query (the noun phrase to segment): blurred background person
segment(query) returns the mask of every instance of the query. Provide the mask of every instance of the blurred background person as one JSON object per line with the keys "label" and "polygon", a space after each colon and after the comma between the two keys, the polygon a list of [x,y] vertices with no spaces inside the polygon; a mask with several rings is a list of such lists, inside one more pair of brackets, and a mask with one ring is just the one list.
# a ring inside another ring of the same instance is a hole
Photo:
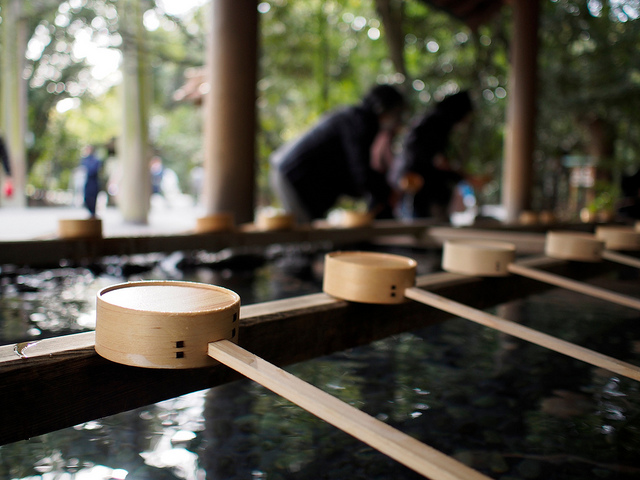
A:
{"label": "blurred background person", "polygon": [[86,175],[84,187],[84,204],[93,219],[96,215],[96,205],[98,194],[100,190],[100,174],[102,163],[95,153],[95,148],[93,145],[89,145],[84,148],[83,156],[81,163]]}
{"label": "blurred background person", "polygon": [[455,127],[468,121],[473,111],[473,106],[468,92],[464,91],[445,97],[430,111],[415,122],[406,135],[401,152],[395,165],[391,180],[403,194],[399,216],[406,218],[433,218],[439,220],[448,220],[448,208],[457,184],[465,178],[461,172],[453,168],[447,155],[451,133]]}
{"label": "blurred background person", "polygon": [[[286,210],[295,216],[298,222],[305,222],[324,217],[341,196],[365,199],[370,213],[378,217],[391,217],[390,199],[391,189],[386,180],[386,170],[389,160],[385,152],[400,125],[405,104],[403,96],[397,89],[389,85],[379,85],[370,90],[358,105],[350,106],[330,113],[320,120],[313,128],[296,140],[284,145],[270,156],[272,188]],[[372,158],[372,145],[376,144],[373,154],[379,158]]]}
{"label": "blurred background person", "polygon": [[640,219],[640,169],[632,175],[628,176],[623,176],[621,183],[622,198],[618,202],[618,214],[625,219],[629,219],[636,220]]}
{"label": "blurred background person", "polygon": [[162,186],[164,171],[163,163],[161,157],[155,154],[150,161],[150,169],[152,189],[152,195],[163,195],[163,191]]}
{"label": "blurred background person", "polygon": [[13,185],[11,175],[11,166],[9,157],[8,152],[5,145],[4,139],[0,135],[0,161],[6,176],[3,189],[4,195],[8,198],[12,197],[13,193]]}

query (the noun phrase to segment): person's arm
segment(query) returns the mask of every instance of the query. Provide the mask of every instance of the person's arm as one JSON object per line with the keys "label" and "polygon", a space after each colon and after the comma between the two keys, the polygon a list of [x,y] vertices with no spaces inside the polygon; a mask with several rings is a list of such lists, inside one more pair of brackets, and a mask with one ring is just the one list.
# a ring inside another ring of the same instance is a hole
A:
{"label": "person's arm", "polygon": [[425,142],[425,137],[422,133],[423,128],[420,124],[416,124],[407,134],[402,148],[402,152],[398,160],[399,161],[398,172],[395,179],[396,184],[400,191],[411,195],[415,194],[423,188],[425,181],[425,176],[433,167],[431,158],[433,154],[429,147],[428,142]]}
{"label": "person's arm", "polygon": [[375,136],[376,123],[374,119],[368,118],[356,111],[351,111],[343,117],[340,127],[340,132],[343,149],[345,153],[345,160],[353,182],[359,194],[366,198],[372,214],[386,209],[390,200],[391,190],[386,180],[386,171],[381,172],[374,169],[371,163],[371,152]]}

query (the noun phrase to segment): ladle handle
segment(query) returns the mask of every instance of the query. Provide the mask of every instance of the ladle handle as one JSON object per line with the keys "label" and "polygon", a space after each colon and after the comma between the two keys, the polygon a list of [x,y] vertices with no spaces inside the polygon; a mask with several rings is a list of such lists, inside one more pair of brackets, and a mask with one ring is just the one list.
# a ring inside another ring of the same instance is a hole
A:
{"label": "ladle handle", "polygon": [[640,259],[632,257],[628,255],[620,254],[616,252],[609,250],[604,250],[602,253],[602,258],[613,262],[618,263],[637,268],[640,268]]}
{"label": "ladle handle", "polygon": [[480,324],[552,350],[621,375],[640,381],[640,367],[612,358],[558,338],[500,317],[479,310],[416,287],[405,289],[405,297],[467,319]]}
{"label": "ladle handle", "polygon": [[512,273],[570,290],[639,310],[640,310],[640,300],[626,295],[620,294],[588,284],[583,282],[577,281],[548,272],[528,267],[515,263],[508,264],[508,271]]}
{"label": "ladle handle", "polygon": [[227,340],[209,343],[208,351],[209,356],[233,369],[296,404],[306,410],[428,478],[435,480],[463,480],[491,480],[484,475],[355,408],[281,369]]}

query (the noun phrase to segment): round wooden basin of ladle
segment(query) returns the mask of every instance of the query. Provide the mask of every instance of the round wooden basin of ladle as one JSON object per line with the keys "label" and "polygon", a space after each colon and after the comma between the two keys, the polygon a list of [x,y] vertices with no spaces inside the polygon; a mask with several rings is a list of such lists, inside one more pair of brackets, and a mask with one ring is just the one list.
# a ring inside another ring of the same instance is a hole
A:
{"label": "round wooden basin of ladle", "polygon": [[458,461],[407,435],[273,365],[236,344],[238,338],[240,299],[236,293],[222,287],[192,282],[168,281],[145,281],[113,285],[102,290],[97,294],[96,352],[109,360],[134,367],[179,369],[210,366],[218,361],[262,385],[426,477],[436,480],[491,480],[485,476]]}
{"label": "round wooden basin of ladle", "polygon": [[448,241],[444,243],[442,262],[443,269],[450,272],[476,276],[504,276],[509,274],[508,266],[514,261],[516,250],[515,245],[505,242],[486,240],[465,240],[463,241]]}
{"label": "round wooden basin of ladle", "polygon": [[208,233],[230,231],[234,229],[234,216],[230,213],[218,213],[197,218],[195,230],[196,233]]}
{"label": "round wooden basin of ladle", "polygon": [[602,260],[602,254],[605,247],[605,243],[591,234],[578,232],[551,231],[547,233],[545,241],[545,254],[553,258],[568,260],[587,262],[598,262]]}
{"label": "round wooden basin of ladle", "polygon": [[[566,355],[640,381],[640,367],[626,363],[508,320],[476,309],[414,286],[416,261],[408,257],[372,252],[349,251],[351,252],[333,252],[325,255],[325,269],[323,283],[323,291],[333,297],[354,302],[381,304],[396,304],[409,299],[428,305]],[[480,260],[472,269],[475,275],[482,271],[486,271],[495,276],[495,262],[508,263],[515,251],[513,245],[502,242],[474,242],[472,247],[456,244],[452,249],[450,245],[448,255],[452,256],[460,251],[465,259],[470,259],[470,250],[481,256],[485,254],[491,257],[491,261]],[[505,276],[510,269],[504,269],[501,264],[499,269]],[[454,267],[459,270],[465,269],[453,260]]]}
{"label": "round wooden basin of ladle", "polygon": [[58,222],[58,237],[65,239],[81,239],[102,238],[102,220],[97,218],[88,218],[86,219],[60,219]]}
{"label": "round wooden basin of ladle", "polygon": [[255,224],[257,229],[264,231],[285,230],[289,230],[295,228],[295,217],[291,214],[278,212],[276,213],[266,213],[262,212],[257,215]]}
{"label": "round wooden basin of ladle", "polygon": [[640,231],[636,231],[635,228],[618,226],[598,226],[595,231],[595,235],[599,240],[604,241],[606,248],[612,250],[618,250],[635,251],[640,250]]}
{"label": "round wooden basin of ladle", "polygon": [[[640,310],[640,299],[624,295],[545,271],[533,268],[514,262],[515,252],[515,245],[505,242],[486,240],[449,240],[444,243],[442,269],[455,273],[474,276],[498,276],[510,274],[519,275],[597,298]],[[562,249],[555,244],[554,239],[562,237],[570,244],[579,244],[582,248],[576,249],[574,259],[590,258],[592,262],[597,260],[596,250],[603,248],[595,238],[591,239],[579,235],[575,236],[547,235],[545,251],[550,257],[567,259],[567,256],[561,254],[571,250],[563,244]],[[591,250],[585,247],[590,246]]]}
{"label": "round wooden basin of ladle", "polygon": [[405,289],[414,286],[417,262],[409,258],[392,254],[359,252],[333,252],[325,255],[325,268],[323,282],[323,290],[331,295],[347,300],[366,303],[386,304],[403,303]]}
{"label": "round wooden basin of ladle", "polygon": [[115,362],[133,366],[152,368],[190,368],[207,366],[215,363],[207,354],[208,342],[224,339],[237,340],[240,297],[234,292],[220,287],[190,282],[168,281],[142,281],[115,285],[102,289],[97,296],[96,349],[98,354]]}
{"label": "round wooden basin of ladle", "polygon": [[356,228],[370,225],[372,223],[373,219],[371,214],[367,212],[363,212],[350,210],[346,210],[340,213],[342,213],[340,220],[339,226],[346,228]]}
{"label": "round wooden basin of ladle", "polygon": [[585,262],[598,262],[604,259],[640,269],[640,259],[618,253],[611,247],[623,247],[629,251],[632,244],[636,242],[635,235],[640,237],[640,233],[625,231],[621,233],[613,230],[621,230],[620,227],[602,229],[599,234],[595,234],[567,231],[549,231],[546,236],[545,245],[545,254],[551,257],[566,260]]}
{"label": "round wooden basin of ladle", "polygon": [[527,210],[520,213],[518,221],[522,225],[534,225],[539,223],[539,214],[536,212]]}

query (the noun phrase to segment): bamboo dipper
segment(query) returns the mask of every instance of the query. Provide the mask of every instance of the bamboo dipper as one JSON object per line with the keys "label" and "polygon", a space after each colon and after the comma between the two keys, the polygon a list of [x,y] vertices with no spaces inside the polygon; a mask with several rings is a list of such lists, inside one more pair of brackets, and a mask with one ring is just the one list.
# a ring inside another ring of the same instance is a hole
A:
{"label": "bamboo dipper", "polygon": [[[515,245],[506,242],[471,240],[451,240],[444,243],[442,266],[445,271],[467,275],[488,276],[505,276],[510,273],[519,275],[632,308],[640,310],[640,299],[624,295],[548,272],[528,267],[514,262],[515,258]],[[598,261],[601,256],[605,244],[588,235],[567,234],[556,232],[548,232],[545,247],[545,253],[549,256],[554,258],[584,261]]]}
{"label": "bamboo dipper", "polygon": [[549,231],[546,236],[545,243],[545,254],[553,258],[585,262],[598,262],[604,259],[633,267],[640,268],[640,259],[618,253],[613,250],[629,250],[638,249],[640,244],[640,232],[625,229],[621,227],[597,227],[595,235],[587,233],[568,231]]}
{"label": "bamboo dipper", "polygon": [[640,232],[631,227],[619,226],[597,226],[595,232],[595,236],[600,240],[604,241],[607,249],[616,250],[636,251],[640,250]]}
{"label": "bamboo dipper", "polygon": [[95,218],[89,218],[85,219],[58,219],[58,237],[65,239],[89,239],[102,238],[102,223],[101,219]]}
{"label": "bamboo dipper", "polygon": [[485,476],[450,457],[426,445],[271,364],[237,345],[240,303],[240,298],[236,293],[221,287],[191,282],[161,281],[148,281],[120,284],[105,288],[97,296],[96,352],[111,361],[139,367],[180,369],[206,366],[220,362],[235,370],[426,477],[436,480],[491,480]]}
{"label": "bamboo dipper", "polygon": [[235,227],[235,222],[233,214],[228,212],[219,212],[221,213],[210,214],[196,219],[195,233],[206,233],[232,231]]}
{"label": "bamboo dipper", "polygon": [[[403,302],[408,298],[475,322],[618,374],[640,381],[640,367],[615,359],[503,318],[492,315],[433,293],[414,287],[417,262],[411,258],[390,254],[366,252],[333,252],[325,255],[325,267],[323,290],[331,296],[354,302],[382,304],[394,304]],[[491,270],[496,275],[504,275],[515,249],[511,244],[497,245],[495,241],[482,249],[491,253],[478,259],[463,250],[457,259],[452,259],[456,252],[446,251],[442,263],[468,264],[472,276]]]}
{"label": "bamboo dipper", "polygon": [[595,237],[605,243],[605,249],[602,255],[604,259],[623,264],[640,269],[640,259],[627,255],[620,254],[616,251],[636,251],[640,250],[640,232],[631,227],[613,226],[597,226],[595,233]]}

